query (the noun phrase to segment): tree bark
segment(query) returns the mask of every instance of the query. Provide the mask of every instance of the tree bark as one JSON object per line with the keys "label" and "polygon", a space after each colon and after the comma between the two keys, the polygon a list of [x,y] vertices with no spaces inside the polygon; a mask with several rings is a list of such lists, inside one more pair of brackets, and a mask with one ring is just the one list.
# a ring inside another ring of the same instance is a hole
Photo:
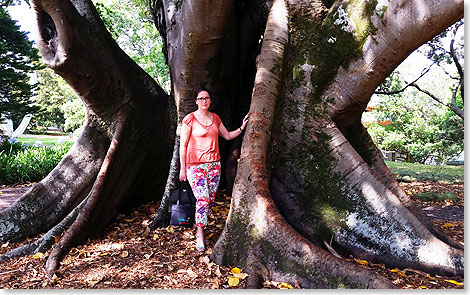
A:
{"label": "tree bark", "polygon": [[[46,264],[46,271],[50,276],[58,268],[60,260],[70,248],[90,236],[99,234],[118,213],[157,196],[162,192],[167,176],[173,143],[171,139],[175,124],[174,104],[160,87],[119,48],[102,23],[91,1],[82,0],[72,1],[38,1],[33,2],[37,17],[40,35],[38,46],[45,63],[68,82],[83,101],[88,110],[85,130],[70,152],[49,176],[38,184],[11,208],[2,212],[2,217],[9,222],[16,216],[26,216],[20,225],[13,226],[8,222],[2,230],[2,240],[15,240],[50,228],[66,217],[64,227],[70,225],[59,242],[54,248]],[[47,202],[38,201],[39,207],[31,211],[28,206],[33,199],[38,200],[43,199]],[[78,210],[72,211],[86,198]],[[44,218],[43,213],[52,218]],[[32,226],[37,223],[41,226]]]}
{"label": "tree bark", "polygon": [[[50,276],[58,267],[61,259],[73,245],[101,232],[109,221],[126,208],[151,196],[157,198],[164,194],[155,222],[164,222],[169,192],[176,180],[179,162],[175,148],[178,144],[177,126],[185,114],[195,109],[191,91],[196,85],[204,84],[213,90],[213,106],[229,128],[239,122],[249,107],[251,116],[243,141],[231,145],[221,142],[228,175],[236,175],[233,187],[231,207],[225,228],[213,251],[212,259],[217,263],[242,266],[249,275],[246,286],[258,289],[266,278],[299,285],[304,288],[394,288],[393,284],[380,276],[361,269],[336,256],[349,255],[394,267],[411,267],[433,273],[463,276],[463,248],[431,226],[424,217],[414,212],[411,202],[391,174],[360,122],[360,117],[376,87],[415,49],[463,16],[463,0],[454,0],[421,2],[396,0],[391,2],[365,1],[360,2],[308,0],[242,1],[235,4],[230,0],[214,3],[200,0],[150,2],[165,41],[172,82],[172,97],[165,94],[161,88],[121,51],[105,29],[90,1],[34,0],[41,37],[38,43],[44,61],[67,81],[81,97],[89,111],[84,133],[61,164],[11,209],[0,216],[0,235],[3,240],[17,240],[32,232],[49,230],[44,239],[24,249],[24,253],[46,246],[57,230],[56,224],[68,229],[49,256],[45,269]],[[44,205],[31,211],[26,204],[34,198],[45,198],[51,204],[60,204],[52,218],[33,231],[25,229],[40,218]],[[74,187],[67,182],[72,173],[82,176]],[[21,214],[27,216],[16,223],[10,221]]]}

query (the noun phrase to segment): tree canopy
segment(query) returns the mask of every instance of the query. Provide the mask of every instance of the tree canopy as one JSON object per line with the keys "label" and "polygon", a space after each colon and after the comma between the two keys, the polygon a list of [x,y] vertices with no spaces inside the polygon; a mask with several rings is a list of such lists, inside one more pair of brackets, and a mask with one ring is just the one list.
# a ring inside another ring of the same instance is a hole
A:
{"label": "tree canopy", "polygon": [[33,42],[28,40],[26,32],[20,31],[20,28],[3,7],[0,7],[0,114],[4,115],[12,120],[15,126],[19,124],[25,114],[34,112],[38,109],[32,105],[32,98],[35,87],[31,83],[31,79],[29,75],[35,70],[40,68],[38,49],[33,47]]}

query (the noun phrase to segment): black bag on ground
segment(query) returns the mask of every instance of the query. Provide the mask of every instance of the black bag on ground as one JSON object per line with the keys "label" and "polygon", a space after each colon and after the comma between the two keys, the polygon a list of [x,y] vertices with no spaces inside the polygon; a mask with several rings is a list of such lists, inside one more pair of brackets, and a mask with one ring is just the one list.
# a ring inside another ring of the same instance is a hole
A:
{"label": "black bag on ground", "polygon": [[[195,214],[195,205],[196,201],[191,189],[186,181],[184,185],[180,184],[180,188],[173,190],[170,194],[170,201],[169,210],[171,207],[170,225],[175,225],[187,227],[189,228],[193,226],[194,222]],[[172,204],[172,198],[175,198],[176,195],[176,204]]]}
{"label": "black bag on ground", "polygon": [[177,203],[179,199],[179,204],[184,205],[190,205],[195,206],[196,202],[196,200],[194,196],[191,188],[188,182],[184,181],[179,183],[179,187],[178,187],[174,189],[170,192],[169,201],[168,212],[172,212],[172,205],[178,204]]}

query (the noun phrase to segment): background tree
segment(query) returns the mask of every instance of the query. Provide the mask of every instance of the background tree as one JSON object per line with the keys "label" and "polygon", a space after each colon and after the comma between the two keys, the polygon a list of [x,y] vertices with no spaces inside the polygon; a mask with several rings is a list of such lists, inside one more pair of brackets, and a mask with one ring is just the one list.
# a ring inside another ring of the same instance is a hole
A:
{"label": "background tree", "polygon": [[[428,159],[438,163],[443,163],[463,151],[464,132],[463,123],[463,79],[464,75],[463,66],[463,34],[459,34],[459,29],[463,24],[463,18],[419,48],[410,59],[419,59],[425,56],[429,59],[428,66],[422,63],[405,62],[390,75],[377,89],[371,102],[373,119],[380,121],[391,120],[391,125],[370,124],[368,129],[373,139],[381,149],[394,150],[406,155],[408,161],[424,163]],[[416,75],[416,69],[420,63],[423,68],[421,74]]]}
{"label": "background tree", "polygon": [[162,44],[161,39],[150,16],[147,2],[143,0],[127,0],[123,1],[111,0],[100,0],[95,3],[98,12],[106,27],[121,48],[140,66],[151,76],[158,81],[159,85],[169,92],[169,76],[168,67],[165,63],[165,59],[162,50]]}
{"label": "background tree", "polygon": [[38,131],[54,125],[59,128],[67,132],[71,132],[79,127],[84,123],[85,115],[84,107],[82,102],[64,80],[50,69],[43,69],[36,72],[38,82],[37,93],[34,100],[35,105],[41,108],[35,114],[31,122],[30,130]]}
{"label": "background tree", "polygon": [[[195,85],[204,84],[213,89],[214,107],[230,130],[250,110],[250,120],[240,148],[224,149],[224,163],[232,161],[234,155],[241,154],[234,177],[231,208],[223,233],[214,247],[212,258],[217,264],[240,264],[248,274],[247,287],[260,287],[264,279],[296,283],[305,288],[388,288],[394,285],[378,275],[361,269],[327,252],[326,248],[345,254],[398,267],[409,267],[433,273],[463,275],[463,247],[431,226],[413,205],[385,165],[378,150],[361,124],[361,115],[377,86],[414,50],[463,16],[463,1],[455,0],[419,2],[397,0],[389,2],[305,1],[152,1],[150,7],[164,42],[164,53],[170,68],[173,97],[168,95],[120,49],[107,31],[91,1],[35,0],[34,4],[41,35],[38,43],[44,62],[71,85],[87,106],[87,121],[82,134],[71,151],[48,177],[36,185],[8,210],[0,212],[0,237],[2,241],[19,239],[43,231],[47,231],[39,240],[7,254],[3,258],[51,248],[57,235],[67,229],[48,257],[45,268],[50,276],[58,268],[61,258],[77,243],[99,232],[121,211],[170,186],[173,181],[172,149],[175,145],[176,120],[195,108],[191,93]],[[49,209],[44,202],[58,205]]]}
{"label": "background tree", "polygon": [[[367,129],[374,141],[380,149],[399,152],[400,154],[405,155],[406,161],[422,163],[443,163],[462,152],[464,147],[464,135],[463,120],[448,107],[434,101],[421,92],[413,88],[404,91],[400,91],[393,95],[379,95],[374,100],[372,108],[367,116],[362,116],[367,125]],[[403,83],[398,75],[393,74],[381,85],[390,89],[403,89]],[[390,125],[383,125],[379,123],[389,121]]]}
{"label": "background tree", "polygon": [[25,114],[34,112],[38,109],[32,105],[32,98],[35,85],[31,85],[29,76],[34,70],[39,68],[39,57],[38,50],[32,46],[32,41],[29,41],[25,32],[20,31],[20,28],[3,7],[0,7],[0,114],[12,119],[14,126],[18,126]]}

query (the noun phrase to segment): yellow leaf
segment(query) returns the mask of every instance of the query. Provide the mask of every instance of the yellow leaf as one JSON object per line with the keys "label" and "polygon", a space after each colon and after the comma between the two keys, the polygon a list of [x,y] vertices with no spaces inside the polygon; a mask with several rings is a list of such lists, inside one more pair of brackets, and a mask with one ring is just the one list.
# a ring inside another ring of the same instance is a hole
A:
{"label": "yellow leaf", "polygon": [[32,258],[37,259],[42,258],[44,254],[42,252],[38,252],[32,256],[34,257]]}
{"label": "yellow leaf", "polygon": [[61,236],[56,236],[55,239],[55,243],[57,244],[61,238]]}
{"label": "yellow leaf", "polygon": [[455,225],[451,223],[444,223],[446,224],[442,225],[442,227],[447,228],[454,227]]}
{"label": "yellow leaf", "polygon": [[235,277],[229,277],[228,280],[228,285],[231,287],[237,286],[239,283],[239,278]]}
{"label": "yellow leaf", "polygon": [[367,265],[368,263],[368,261],[358,259],[354,259],[356,262],[362,265]]}
{"label": "yellow leaf", "polygon": [[454,280],[445,280],[445,281],[459,286],[463,286],[464,284],[465,283],[458,282]]}
{"label": "yellow leaf", "polygon": [[232,268],[231,272],[234,273],[241,273],[241,270],[237,267],[233,267],[235,268]]}
{"label": "yellow leaf", "polygon": [[210,234],[205,238],[210,239],[213,235],[213,233]]}
{"label": "yellow leaf", "polygon": [[248,276],[249,276],[248,274],[244,273],[233,273],[233,276],[238,278],[240,279],[244,279]]}
{"label": "yellow leaf", "polygon": [[293,287],[289,284],[282,282],[278,285],[279,290],[280,289],[293,289]]}
{"label": "yellow leaf", "polygon": [[427,287],[423,286],[419,286],[420,289],[429,289]]}
{"label": "yellow leaf", "polygon": [[402,277],[405,278],[407,277],[405,273],[401,271],[398,271],[397,274]]}
{"label": "yellow leaf", "polygon": [[169,233],[173,234],[174,232],[174,230],[172,226],[170,224],[169,226],[164,229]]}
{"label": "yellow leaf", "polygon": [[395,272],[393,273],[398,272],[401,271],[397,268],[393,268],[395,269],[390,269],[390,272]]}

